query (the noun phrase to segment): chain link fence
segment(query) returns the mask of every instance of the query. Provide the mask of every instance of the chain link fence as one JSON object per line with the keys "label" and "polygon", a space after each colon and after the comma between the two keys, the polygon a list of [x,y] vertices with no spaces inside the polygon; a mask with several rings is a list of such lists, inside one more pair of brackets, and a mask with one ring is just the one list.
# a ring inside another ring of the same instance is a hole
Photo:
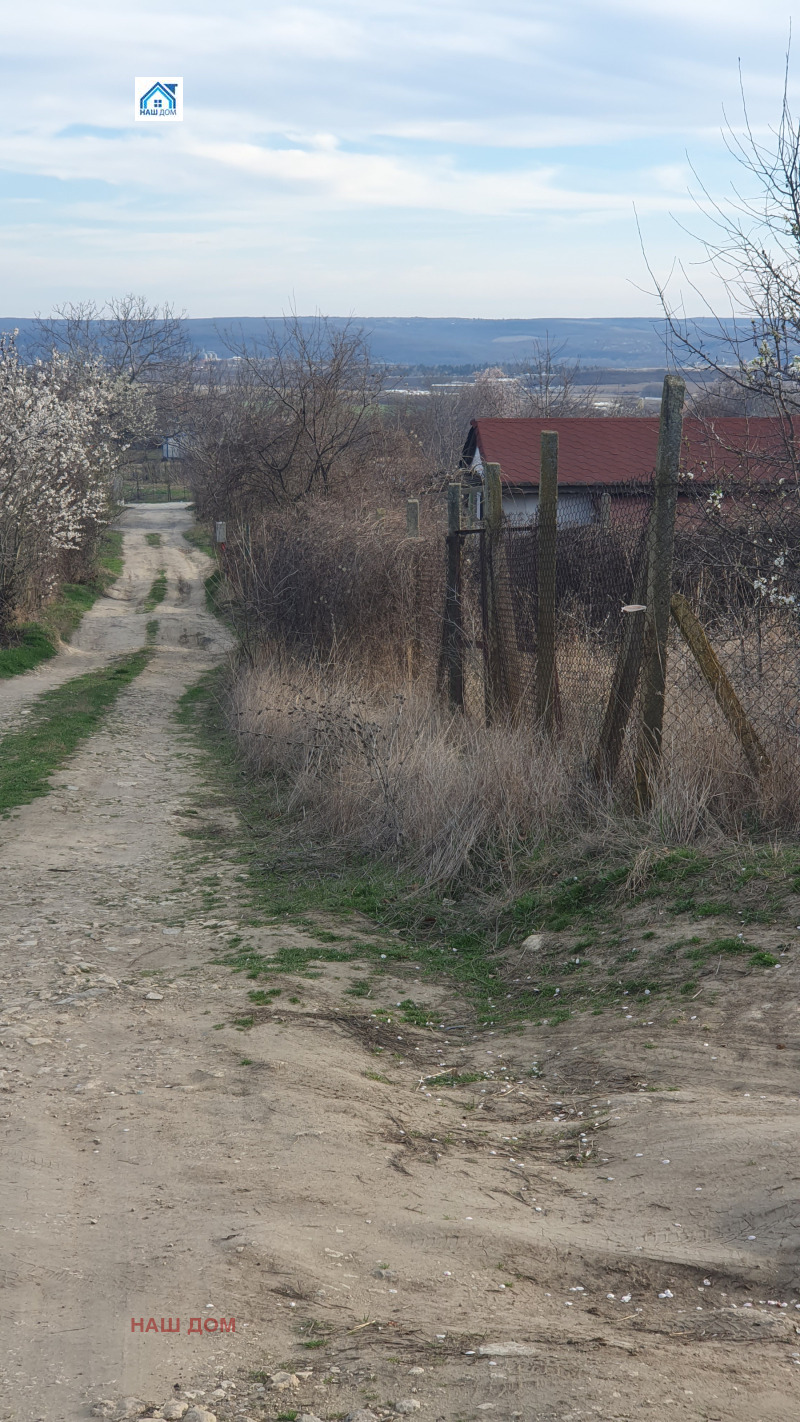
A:
{"label": "chain link fence", "polygon": [[[556,740],[603,778],[603,747],[617,737],[609,778],[623,794],[633,786],[637,745],[641,740],[641,663],[647,652],[643,639],[654,484],[646,481],[595,490],[596,522],[546,529],[537,517],[525,526],[505,524],[493,534],[483,526],[451,531],[446,540],[444,611],[438,672],[439,687],[471,718],[489,720],[501,715],[534,728],[549,700],[541,679],[550,674],[551,728]],[[660,746],[664,775],[679,769],[700,795],[763,808],[766,798],[777,812],[790,813],[800,781],[800,490],[743,479],[709,487],[681,479],[675,509],[671,617],[666,646],[666,678]],[[547,565],[555,616],[549,652],[543,641],[542,576]]]}

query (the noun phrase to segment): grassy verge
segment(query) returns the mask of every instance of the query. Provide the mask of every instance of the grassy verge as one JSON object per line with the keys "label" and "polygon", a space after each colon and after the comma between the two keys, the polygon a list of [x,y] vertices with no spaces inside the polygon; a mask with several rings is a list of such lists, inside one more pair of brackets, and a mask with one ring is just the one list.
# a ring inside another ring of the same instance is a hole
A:
{"label": "grassy verge", "polygon": [[148,545],[153,547],[157,547],[161,546],[162,540],[161,534],[158,532],[148,532],[145,536],[145,540]]}
{"label": "grassy verge", "polygon": [[74,678],[39,698],[28,721],[22,729],[9,733],[0,740],[0,814],[48,793],[50,777],[75,750],[83,740],[94,732],[119,695],[147,665],[151,652],[143,649],[134,654],[88,674]]}
{"label": "grassy verge", "polygon": [[122,534],[119,530],[107,530],[101,541],[96,575],[91,582],[83,584],[63,584],[55,598],[43,610],[38,622],[24,624],[19,630],[19,638],[12,646],[0,648],[0,680],[28,671],[56,654],[59,640],[68,641],[78,626],[84,614],[123,571]]}
{"label": "grassy verge", "polygon": [[[495,1027],[530,1021],[554,1027],[576,1013],[598,1013],[614,1007],[651,1014],[657,1002],[682,1010],[690,998],[719,983],[720,970],[738,975],[771,971],[794,944],[800,906],[800,845],[730,843],[707,855],[694,849],[648,850],[558,842],[520,857],[521,885],[514,893],[503,887],[457,882],[444,891],[428,889],[386,862],[367,859],[310,839],[298,816],[288,811],[275,783],[256,780],[238,759],[220,711],[221,673],[214,673],[184,695],[179,716],[208,750],[206,774],[211,793],[232,799],[248,829],[232,836],[226,847],[243,871],[242,899],[253,925],[282,921],[304,927],[316,945],[285,947],[266,957],[247,942],[246,932],[230,939],[225,961],[255,981],[290,972],[310,977],[315,963],[363,960],[375,976],[404,961],[418,965],[420,976],[449,980],[472,1006],[477,1024]],[[209,912],[229,909],[216,874],[205,879],[203,907]],[[428,1023],[431,1012],[406,998],[394,1014],[405,1022]],[[746,926],[760,925],[774,951],[744,938]],[[352,996],[368,996],[368,981],[353,988]],[[254,988],[253,1001],[262,1002],[265,990]]]}
{"label": "grassy verge", "polygon": [[204,524],[196,523],[183,531],[183,538],[193,547],[210,556],[214,556],[214,549],[208,528]]}

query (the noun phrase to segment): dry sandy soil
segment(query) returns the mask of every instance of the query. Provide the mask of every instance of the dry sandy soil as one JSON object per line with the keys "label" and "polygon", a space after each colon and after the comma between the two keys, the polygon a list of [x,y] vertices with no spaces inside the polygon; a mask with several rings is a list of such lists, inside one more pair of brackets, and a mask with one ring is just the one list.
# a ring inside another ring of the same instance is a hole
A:
{"label": "dry sandy soil", "polygon": [[[797,1418],[800,1369],[798,978],[790,965],[756,979],[721,975],[713,1000],[703,997],[670,1023],[670,1008],[593,1017],[510,1035],[475,1032],[467,1010],[447,989],[417,984],[413,967],[382,979],[370,1001],[344,994],[359,965],[320,964],[318,977],[275,981],[284,992],[244,1030],[249,982],[212,960],[241,923],[236,867],[223,845],[232,810],[203,791],[203,757],[172,717],[181,691],[226,651],[226,633],[204,610],[201,582],[209,563],[181,539],[190,516],[178,507],[146,506],[125,513],[125,576],[85,620],[74,647],[42,671],[0,685],[0,706],[15,719],[42,689],[143,641],[142,601],[159,566],[170,579],[154,659],[43,797],[0,825],[1,1063],[3,1288],[0,1418],[23,1422],[162,1415],[171,1399],[222,1419],[414,1415],[427,1419],[694,1419],[775,1422]],[[407,995],[439,1005],[445,1029],[425,1031],[372,1016]],[[205,863],[184,829],[195,808],[220,831],[218,860]],[[202,911],[202,876],[220,873],[227,907],[209,919]],[[493,1076],[438,1091],[424,1080],[444,1067]],[[300,936],[296,928],[244,929],[263,952]],[[190,1320],[235,1319],[235,1332],[190,1331]],[[131,1320],[155,1318],[158,1331],[132,1331]],[[161,1333],[161,1319],[180,1319],[180,1332]],[[147,530],[162,533],[161,549],[145,544]]]}

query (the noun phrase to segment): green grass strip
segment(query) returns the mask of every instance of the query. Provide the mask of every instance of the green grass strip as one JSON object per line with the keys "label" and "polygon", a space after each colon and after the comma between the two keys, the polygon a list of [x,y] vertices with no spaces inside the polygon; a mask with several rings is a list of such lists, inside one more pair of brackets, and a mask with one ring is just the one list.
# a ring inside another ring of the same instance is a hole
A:
{"label": "green grass strip", "polygon": [[152,654],[148,648],[95,671],[75,678],[39,697],[24,728],[7,733],[0,741],[0,813],[6,814],[12,809],[48,793],[50,778],[85,739],[97,729],[121,692],[144,670]]}
{"label": "green grass strip", "polygon": [[150,546],[155,547],[161,546],[162,540],[160,532],[148,532],[145,536],[146,543]]}
{"label": "green grass strip", "polygon": [[164,600],[167,590],[167,579],[166,570],[160,569],[152,584],[141,610],[147,612],[151,611]]}
{"label": "green grass strip", "polygon": [[25,624],[19,628],[18,636],[11,646],[0,647],[0,679],[6,679],[28,671],[57,654],[59,640],[69,640],[85,613],[122,572],[122,533],[117,530],[107,530],[101,539],[96,572],[91,582],[63,584],[54,599],[43,610],[39,621]]}

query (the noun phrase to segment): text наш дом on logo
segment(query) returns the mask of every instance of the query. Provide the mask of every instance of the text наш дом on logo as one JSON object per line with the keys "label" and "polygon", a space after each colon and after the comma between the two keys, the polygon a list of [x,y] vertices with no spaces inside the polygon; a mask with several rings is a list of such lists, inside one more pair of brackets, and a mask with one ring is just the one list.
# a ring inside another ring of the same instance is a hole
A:
{"label": "text \u043d\u0430\u0448 \u0434\u043e\u043c on logo", "polygon": [[143,122],[164,121],[183,121],[183,78],[166,78],[155,76],[135,78],[135,121]]}

